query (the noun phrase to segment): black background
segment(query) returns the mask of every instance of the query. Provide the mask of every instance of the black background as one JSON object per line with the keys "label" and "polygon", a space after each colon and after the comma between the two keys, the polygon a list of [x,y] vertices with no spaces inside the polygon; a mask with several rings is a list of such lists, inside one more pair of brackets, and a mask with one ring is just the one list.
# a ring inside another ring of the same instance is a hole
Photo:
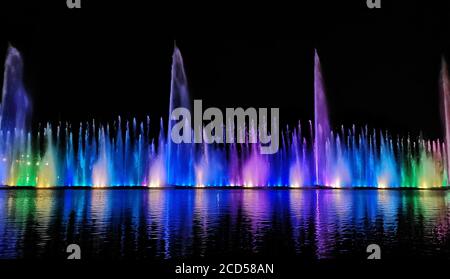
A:
{"label": "black background", "polygon": [[82,9],[67,9],[65,0],[55,1],[2,1],[1,13],[0,60],[4,60],[8,42],[18,48],[24,56],[26,88],[33,99],[34,122],[60,120],[78,122],[94,118],[105,121],[112,120],[119,115],[129,119],[135,115],[140,119],[149,114],[154,124],[160,116],[167,119],[170,82],[171,56],[175,40],[183,55],[192,98],[203,98],[204,106],[229,107],[279,107],[282,124],[292,124],[299,120],[304,123],[313,118],[313,63],[314,47],[319,50],[326,83],[332,125],[366,125],[402,134],[423,132],[429,138],[441,137],[438,85],[441,56],[450,54],[450,4],[445,2],[411,1],[382,1],[382,9],[368,9],[365,0],[339,1],[304,1],[296,4],[252,3],[180,4],[164,5],[139,2],[82,0]]}

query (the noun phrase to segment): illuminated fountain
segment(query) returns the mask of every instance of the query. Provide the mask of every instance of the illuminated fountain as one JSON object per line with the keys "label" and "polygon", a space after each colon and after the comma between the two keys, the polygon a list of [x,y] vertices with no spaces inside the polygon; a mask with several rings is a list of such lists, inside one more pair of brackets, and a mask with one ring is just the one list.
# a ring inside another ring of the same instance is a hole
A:
{"label": "illuminated fountain", "polygon": [[18,184],[31,185],[34,183],[30,178],[34,169],[32,165],[31,138],[29,131],[31,108],[31,103],[23,85],[23,65],[21,56],[17,49],[9,46],[4,67],[4,75],[2,91],[2,101],[0,107],[0,184],[7,185],[20,185]]}
{"label": "illuminated fountain", "polygon": [[448,70],[444,57],[442,59],[440,77],[440,88],[441,108],[441,112],[443,121],[445,141],[446,145],[444,152],[446,154],[445,159],[446,164],[444,169],[449,175],[450,171],[450,139],[450,86]]}
{"label": "illuminated fountain", "polygon": [[[93,120],[85,123],[60,123],[53,125],[49,123],[39,128],[36,134],[30,133],[30,101],[25,91],[22,80],[22,60],[18,51],[10,46],[7,54],[0,112],[0,184],[7,186],[35,186],[39,187],[68,186],[110,187],[115,186],[139,186],[150,187],[183,186],[211,187],[216,186],[253,187],[377,187],[381,188],[412,187],[448,187],[449,155],[446,144],[450,139],[450,95],[448,75],[445,63],[442,63],[441,80],[441,91],[445,129],[445,140],[428,140],[421,138],[395,137],[387,132],[366,127],[354,127],[332,130],[329,122],[324,81],[317,52],[314,61],[314,109],[315,115],[314,122],[283,130],[280,135],[280,148],[276,154],[260,154],[260,144],[250,143],[212,144],[202,143],[174,143],[170,139],[174,119],[169,119],[166,131],[163,119],[159,121],[160,132],[158,138],[150,138],[150,118],[140,121],[136,119],[126,120],[119,118],[108,124],[102,124]],[[169,112],[178,107],[192,107],[181,52],[175,47],[173,57]],[[236,132],[246,137],[258,131],[250,129]],[[201,131],[200,127],[190,127],[192,135]]]}
{"label": "illuminated fountain", "polygon": [[[175,144],[171,140],[167,140],[167,144],[166,157],[165,155],[166,165],[167,183],[172,184],[178,184],[183,182],[181,181],[192,181],[193,179],[192,169],[193,171],[192,160],[193,155],[191,152],[194,146],[190,144],[188,145],[183,143],[179,144]],[[183,107],[190,110],[191,106],[190,103],[191,101],[188,89],[187,79],[184,68],[183,59],[179,50],[175,45],[174,48],[174,52],[172,57],[171,82],[169,108],[169,117],[174,108]],[[168,123],[167,139],[171,139],[171,133],[174,120],[169,118]]]}
{"label": "illuminated fountain", "polygon": [[330,148],[330,128],[328,114],[328,109],[326,100],[325,89],[319,57],[317,51],[315,51],[314,60],[314,152],[315,174],[315,185],[329,185],[330,181],[328,181],[326,175],[329,173],[327,161],[328,156],[327,152]]}

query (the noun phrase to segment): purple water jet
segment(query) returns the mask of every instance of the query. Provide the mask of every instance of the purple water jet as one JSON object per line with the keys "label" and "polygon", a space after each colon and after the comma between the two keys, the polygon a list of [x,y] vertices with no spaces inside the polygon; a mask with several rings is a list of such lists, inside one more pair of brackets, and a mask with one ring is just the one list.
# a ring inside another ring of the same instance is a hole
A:
{"label": "purple water jet", "polygon": [[327,102],[326,100],[325,89],[320,61],[317,51],[315,49],[314,64],[314,134],[314,149],[315,171],[315,185],[325,185],[326,163],[326,145],[330,131]]}
{"label": "purple water jet", "polygon": [[450,158],[450,100],[450,87],[449,76],[446,62],[444,58],[442,58],[440,76],[440,88],[441,108],[442,118],[443,122],[446,150],[445,149],[447,166],[446,167],[447,175],[450,174],[450,164],[449,166]]}

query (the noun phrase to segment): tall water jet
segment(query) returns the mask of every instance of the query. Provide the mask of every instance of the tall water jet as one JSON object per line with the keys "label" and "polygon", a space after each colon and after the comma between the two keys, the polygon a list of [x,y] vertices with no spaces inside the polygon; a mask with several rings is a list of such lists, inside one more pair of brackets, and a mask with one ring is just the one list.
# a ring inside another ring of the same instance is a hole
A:
{"label": "tall water jet", "polygon": [[0,108],[0,129],[12,132],[14,129],[21,130],[26,130],[28,127],[30,119],[31,108],[31,104],[23,83],[23,65],[22,58],[19,52],[16,48],[9,46],[7,52],[5,63],[1,103]]}
{"label": "tall water jet", "polygon": [[[183,59],[180,51],[174,44],[174,51],[172,57],[171,82],[169,109],[169,115],[167,135],[167,146],[166,163],[167,175],[166,179],[169,184],[172,184],[176,181],[172,179],[172,172],[179,171],[180,165],[186,163],[185,159],[189,158],[179,158],[178,154],[184,155],[185,154],[184,150],[179,150],[185,148],[184,144],[174,144],[171,139],[171,134],[174,120],[171,117],[171,113],[176,108],[183,107],[190,110],[190,99],[187,82],[187,78],[185,73]],[[183,168],[185,172],[187,169]]]}
{"label": "tall water jet", "polygon": [[448,177],[450,174],[450,86],[448,70],[446,62],[444,58],[442,58],[440,76],[440,87],[441,107],[443,124],[444,128],[445,143],[446,151],[445,149],[446,157],[445,156],[446,161],[447,183],[448,185]]}
{"label": "tall water jet", "polygon": [[24,169],[30,165],[31,148],[29,148],[29,136],[28,131],[30,119],[31,107],[30,101],[23,84],[23,65],[22,58],[18,50],[9,45],[7,52],[4,69],[4,75],[0,108],[0,155],[1,159],[0,166],[0,185],[23,185],[22,181],[29,181],[30,177],[24,174],[28,173]]}
{"label": "tall water jet", "polygon": [[328,111],[323,80],[320,61],[317,51],[315,49],[314,66],[314,136],[314,149],[315,171],[315,185],[325,185],[326,165],[326,144],[330,131],[328,115]]}

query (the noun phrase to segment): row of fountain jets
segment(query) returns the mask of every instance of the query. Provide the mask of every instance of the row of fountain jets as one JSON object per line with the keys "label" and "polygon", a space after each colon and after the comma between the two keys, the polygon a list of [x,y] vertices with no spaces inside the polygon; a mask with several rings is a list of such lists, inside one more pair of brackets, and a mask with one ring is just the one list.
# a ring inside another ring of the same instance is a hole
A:
{"label": "row of fountain jets", "polygon": [[[75,186],[98,187],[129,186],[158,187],[176,186],[217,187],[221,186],[242,187],[361,187],[394,188],[400,187],[417,188],[445,187],[449,186],[450,92],[448,72],[444,59],[440,75],[441,104],[444,111],[445,135],[444,140],[392,136],[389,132],[361,127],[330,129],[325,90],[318,53],[315,51],[314,84],[314,121],[283,130],[280,136],[281,145],[278,153],[269,155],[260,154],[258,144],[174,144],[168,136],[171,124],[169,120],[166,132],[164,120],[160,120],[158,138],[152,138],[150,134],[150,119],[123,121],[119,118],[110,123],[104,124],[93,121],[77,124],[69,123],[47,124],[33,133],[31,127],[31,103],[23,83],[23,64],[21,54],[11,45],[7,52],[0,110],[0,186],[31,186],[42,187]],[[175,47],[173,54],[170,100],[170,110],[182,106],[188,106],[191,101],[182,57],[179,49]]]}

